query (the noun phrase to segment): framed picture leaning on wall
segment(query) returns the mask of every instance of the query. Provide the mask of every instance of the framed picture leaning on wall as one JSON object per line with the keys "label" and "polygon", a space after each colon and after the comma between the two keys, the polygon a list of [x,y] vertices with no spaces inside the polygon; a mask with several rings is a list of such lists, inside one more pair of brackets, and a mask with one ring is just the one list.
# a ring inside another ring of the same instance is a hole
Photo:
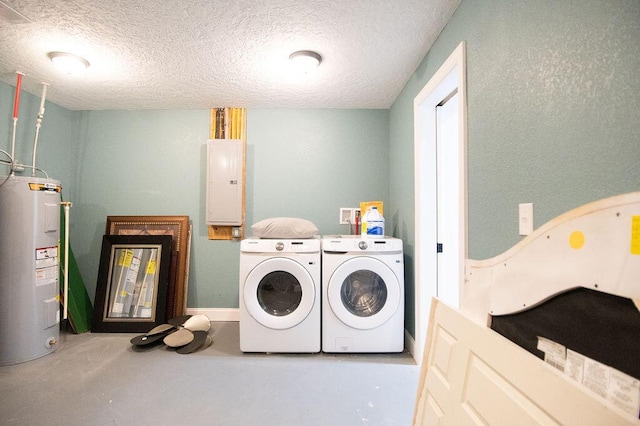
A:
{"label": "framed picture leaning on wall", "polygon": [[172,237],[171,260],[169,274],[166,312],[168,318],[173,318],[184,314],[186,309],[188,284],[188,266],[190,233],[189,216],[107,216],[105,235],[168,235]]}
{"label": "framed picture leaning on wall", "polygon": [[97,332],[146,332],[167,321],[166,305],[171,255],[172,237],[167,235],[152,236],[148,235],[104,235],[103,239],[95,298],[92,331]]}

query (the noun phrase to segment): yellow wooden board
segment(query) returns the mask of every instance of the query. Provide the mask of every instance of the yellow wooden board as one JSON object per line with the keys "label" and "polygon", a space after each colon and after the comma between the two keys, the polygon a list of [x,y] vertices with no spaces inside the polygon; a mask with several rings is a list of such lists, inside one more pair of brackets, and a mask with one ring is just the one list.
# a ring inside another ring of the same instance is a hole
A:
{"label": "yellow wooden board", "polygon": [[213,240],[229,240],[233,239],[232,232],[232,226],[208,226],[208,239]]}
{"label": "yellow wooden board", "polygon": [[[220,138],[223,134],[224,139],[241,139],[243,144],[242,176],[244,189],[246,180],[246,108],[213,108],[210,112],[210,139]],[[208,240],[233,240],[233,226],[208,226]],[[242,199],[242,219],[241,234],[240,238],[244,238],[244,223],[246,204],[246,194],[243,190]],[[220,120],[222,114],[223,119]]]}

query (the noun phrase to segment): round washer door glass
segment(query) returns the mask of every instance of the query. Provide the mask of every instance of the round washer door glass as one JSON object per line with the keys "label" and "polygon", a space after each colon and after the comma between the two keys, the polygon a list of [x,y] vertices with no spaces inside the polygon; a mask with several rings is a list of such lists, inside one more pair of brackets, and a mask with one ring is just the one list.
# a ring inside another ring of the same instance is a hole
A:
{"label": "round washer door glass", "polygon": [[359,329],[372,329],[380,326],[390,319],[396,311],[399,305],[401,297],[400,283],[391,269],[381,261],[371,257],[356,257],[341,264],[332,275],[328,284],[327,292],[329,305],[334,314],[344,323],[351,327]]}
{"label": "round washer door glass", "polygon": [[274,329],[286,329],[296,326],[308,316],[315,304],[315,285],[310,274],[299,262],[286,258],[270,258],[259,264],[249,273],[245,281],[242,296],[248,312],[255,320],[267,327]]}
{"label": "round washer door glass", "polygon": [[341,301],[344,306],[350,313],[359,317],[369,317],[375,315],[381,311],[385,304],[387,299],[387,287],[381,277],[376,273],[370,270],[358,270],[351,273],[343,280],[340,293]]}

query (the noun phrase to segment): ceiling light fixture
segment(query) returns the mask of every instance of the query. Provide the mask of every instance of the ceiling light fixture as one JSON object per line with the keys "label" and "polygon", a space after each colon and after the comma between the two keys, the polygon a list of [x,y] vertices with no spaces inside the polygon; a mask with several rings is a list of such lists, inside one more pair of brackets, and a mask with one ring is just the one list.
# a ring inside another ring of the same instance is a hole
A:
{"label": "ceiling light fixture", "polygon": [[295,68],[300,71],[306,74],[316,69],[322,61],[322,57],[318,53],[311,51],[303,50],[292,53],[289,58]]}
{"label": "ceiling light fixture", "polygon": [[59,69],[65,73],[69,75],[73,74],[77,74],[85,70],[90,66],[89,62],[85,59],[79,56],[70,53],[62,52],[49,52],[48,56],[55,66]]}

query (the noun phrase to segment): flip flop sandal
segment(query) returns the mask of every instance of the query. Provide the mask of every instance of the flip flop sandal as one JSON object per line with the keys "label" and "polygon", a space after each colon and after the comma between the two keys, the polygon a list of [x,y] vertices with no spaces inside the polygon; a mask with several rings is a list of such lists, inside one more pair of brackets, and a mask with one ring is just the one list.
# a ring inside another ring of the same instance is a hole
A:
{"label": "flip flop sandal", "polygon": [[130,343],[136,346],[145,346],[150,345],[159,341],[165,337],[169,334],[176,330],[176,327],[170,324],[162,324],[155,327],[145,334],[137,336],[131,339]]}
{"label": "flip flop sandal", "polygon": [[194,336],[193,332],[185,328],[181,328],[176,331],[164,337],[163,341],[167,346],[175,348],[184,346],[190,343],[194,340]]}
{"label": "flip flop sandal", "polygon": [[169,320],[168,321],[169,324],[176,326],[183,326],[183,325],[186,321],[192,317],[192,315],[183,315],[176,317]]}
{"label": "flip flop sandal", "polygon": [[213,341],[206,331],[202,331],[198,330],[193,332],[194,337],[192,341],[186,345],[181,347],[176,350],[177,353],[182,354],[187,354],[192,353],[205,348],[209,346]]}
{"label": "flip flop sandal", "polygon": [[193,316],[183,323],[183,327],[189,330],[194,331],[208,331],[211,327],[211,321],[206,315],[202,314],[198,314]]}

